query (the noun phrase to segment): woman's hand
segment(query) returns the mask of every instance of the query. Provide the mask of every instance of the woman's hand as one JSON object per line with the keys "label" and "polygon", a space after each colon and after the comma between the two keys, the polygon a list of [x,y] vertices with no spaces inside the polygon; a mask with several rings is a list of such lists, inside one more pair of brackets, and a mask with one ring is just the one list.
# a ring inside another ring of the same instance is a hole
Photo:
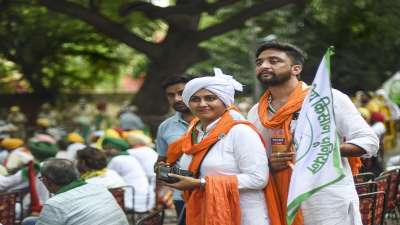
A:
{"label": "woman's hand", "polygon": [[168,176],[171,177],[179,179],[179,181],[175,183],[169,183],[163,182],[163,186],[164,185],[183,191],[190,190],[201,187],[200,186],[200,179],[192,178],[193,177],[182,176],[174,174],[169,173]]}
{"label": "woman's hand", "polygon": [[153,168],[154,168],[154,171],[157,175],[160,166],[169,166],[171,165],[163,161],[159,161],[157,162],[156,162]]}

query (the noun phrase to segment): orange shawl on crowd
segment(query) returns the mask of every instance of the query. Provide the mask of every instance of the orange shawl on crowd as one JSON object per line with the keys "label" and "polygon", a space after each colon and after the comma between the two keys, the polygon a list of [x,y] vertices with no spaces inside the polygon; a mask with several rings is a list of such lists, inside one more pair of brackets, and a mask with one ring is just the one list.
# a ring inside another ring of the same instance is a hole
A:
{"label": "orange shawl on crowd", "polygon": [[[184,197],[187,209],[186,216],[186,225],[240,225],[241,219],[240,214],[240,203],[237,176],[206,176],[206,188],[189,191],[184,191]],[[181,157],[183,153],[189,154],[193,156],[189,169],[197,177],[201,163],[208,151],[219,139],[223,135],[227,134],[232,127],[237,124],[245,124],[251,127],[258,132],[254,126],[247,121],[234,121],[229,112],[230,111],[226,111],[210,134],[197,144],[193,144],[192,139],[192,134],[196,125],[200,121],[197,119],[193,120],[190,125],[187,133],[175,142],[169,146],[167,153],[167,162],[172,164]],[[279,212],[276,203],[277,198],[273,180],[270,181],[264,191],[266,195],[266,201],[268,208],[271,225],[281,225],[284,218]]]}
{"label": "orange shawl on crowd", "polygon": [[[305,83],[300,81],[293,92],[289,97],[285,105],[280,108],[271,118],[268,118],[267,114],[269,103],[270,92],[267,90],[260,99],[258,109],[258,115],[263,126],[270,129],[283,129],[285,137],[285,144],[289,146],[287,150],[293,151],[292,147],[290,146],[292,141],[292,135],[290,131],[290,125],[293,113],[300,111],[303,102],[307,94],[309,89]],[[290,180],[292,172],[290,168],[274,173],[270,178],[270,179],[275,181],[276,189],[278,193],[278,206],[281,213],[286,215],[287,209],[287,202]],[[361,165],[359,157],[353,157],[348,159],[353,172],[355,170]],[[303,215],[299,210],[292,225],[303,225]],[[285,218],[283,225],[287,224]]]}

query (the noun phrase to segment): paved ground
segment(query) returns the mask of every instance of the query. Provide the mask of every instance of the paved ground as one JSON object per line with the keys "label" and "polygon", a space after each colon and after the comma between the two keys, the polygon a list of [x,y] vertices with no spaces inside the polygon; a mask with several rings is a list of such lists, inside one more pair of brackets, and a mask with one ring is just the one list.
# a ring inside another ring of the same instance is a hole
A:
{"label": "paved ground", "polygon": [[176,225],[177,223],[177,218],[175,209],[167,209],[165,212],[165,216],[164,225]]}

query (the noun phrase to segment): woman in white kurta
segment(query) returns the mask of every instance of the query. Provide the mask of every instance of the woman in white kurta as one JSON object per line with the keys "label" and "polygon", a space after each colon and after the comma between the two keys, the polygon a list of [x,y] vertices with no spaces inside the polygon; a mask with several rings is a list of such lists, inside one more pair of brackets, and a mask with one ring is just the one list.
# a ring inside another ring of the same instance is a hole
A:
{"label": "woman in white kurta", "polygon": [[[202,186],[206,188],[204,176],[236,176],[238,182],[241,216],[241,225],[268,225],[269,223],[267,207],[265,201],[263,190],[268,180],[268,167],[265,149],[261,140],[257,132],[247,125],[243,124],[237,124],[232,127],[226,135],[220,137],[218,141],[211,147],[201,164],[199,171],[199,179],[188,178],[180,176],[181,181],[169,186],[183,190],[188,190]],[[233,104],[235,90],[241,90],[241,85],[231,77],[223,74],[221,70],[216,70],[216,77],[205,77],[194,79],[186,84],[182,97],[185,104],[188,105],[193,114],[198,117],[200,121],[195,128],[196,137],[191,140],[195,143],[198,143],[208,135],[216,127],[229,106]],[[188,169],[192,159],[192,155],[184,154],[179,162],[182,169]],[[235,110],[227,110],[233,120],[244,120],[243,116]]]}

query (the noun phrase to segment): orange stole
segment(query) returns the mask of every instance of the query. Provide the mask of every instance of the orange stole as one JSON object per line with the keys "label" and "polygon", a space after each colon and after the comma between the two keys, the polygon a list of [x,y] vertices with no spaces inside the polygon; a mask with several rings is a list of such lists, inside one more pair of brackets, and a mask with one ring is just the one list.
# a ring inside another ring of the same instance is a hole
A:
{"label": "orange stole", "polygon": [[[199,189],[184,192],[184,198],[188,208],[187,215],[187,225],[193,225],[217,224],[228,225],[239,225],[240,221],[239,194],[237,180],[236,176],[206,176],[207,183],[205,190]],[[218,141],[220,136],[228,133],[231,128],[237,124],[246,124],[252,128],[260,135],[260,139],[263,140],[256,128],[249,121],[235,121],[230,115],[228,110],[223,115],[217,125],[206,138],[197,144],[193,144],[191,136],[194,128],[199,120],[194,120],[189,127],[188,132],[178,140],[169,146],[167,153],[167,162],[172,164],[181,157],[182,153],[194,155],[188,169],[197,175],[201,162],[210,148]],[[278,197],[274,181],[270,179],[264,191],[271,225],[282,225],[281,221],[285,221],[285,215],[280,212],[277,203]],[[211,204],[210,208],[205,207],[204,203]],[[220,214],[219,212],[223,208],[227,208]],[[214,209],[218,209],[218,214],[216,214]]]}
{"label": "orange stole", "polygon": [[186,214],[186,225],[240,225],[241,221],[240,200],[238,186],[238,181],[236,176],[206,176],[206,186],[204,190],[198,189],[193,190],[189,198],[185,200],[187,209]]}
{"label": "orange stole", "polygon": [[[283,129],[284,131],[286,143],[288,146],[291,141],[290,122],[291,122],[293,113],[298,112],[301,108],[303,102],[308,92],[307,85],[303,82],[300,81],[293,92],[289,97],[287,103],[283,106],[275,113],[271,119],[268,119],[267,112],[268,107],[269,103],[268,100],[271,93],[267,90],[260,99],[258,108],[258,112],[260,120],[264,127],[272,129]],[[277,202],[280,211],[283,215],[284,218],[286,217],[287,207],[287,202],[290,180],[292,172],[290,168],[274,173],[275,174],[270,173],[270,180],[274,181],[276,186]],[[301,211],[299,211],[296,216],[293,222],[293,225],[303,225],[303,217]],[[287,225],[285,218],[282,223],[282,225]]]}

